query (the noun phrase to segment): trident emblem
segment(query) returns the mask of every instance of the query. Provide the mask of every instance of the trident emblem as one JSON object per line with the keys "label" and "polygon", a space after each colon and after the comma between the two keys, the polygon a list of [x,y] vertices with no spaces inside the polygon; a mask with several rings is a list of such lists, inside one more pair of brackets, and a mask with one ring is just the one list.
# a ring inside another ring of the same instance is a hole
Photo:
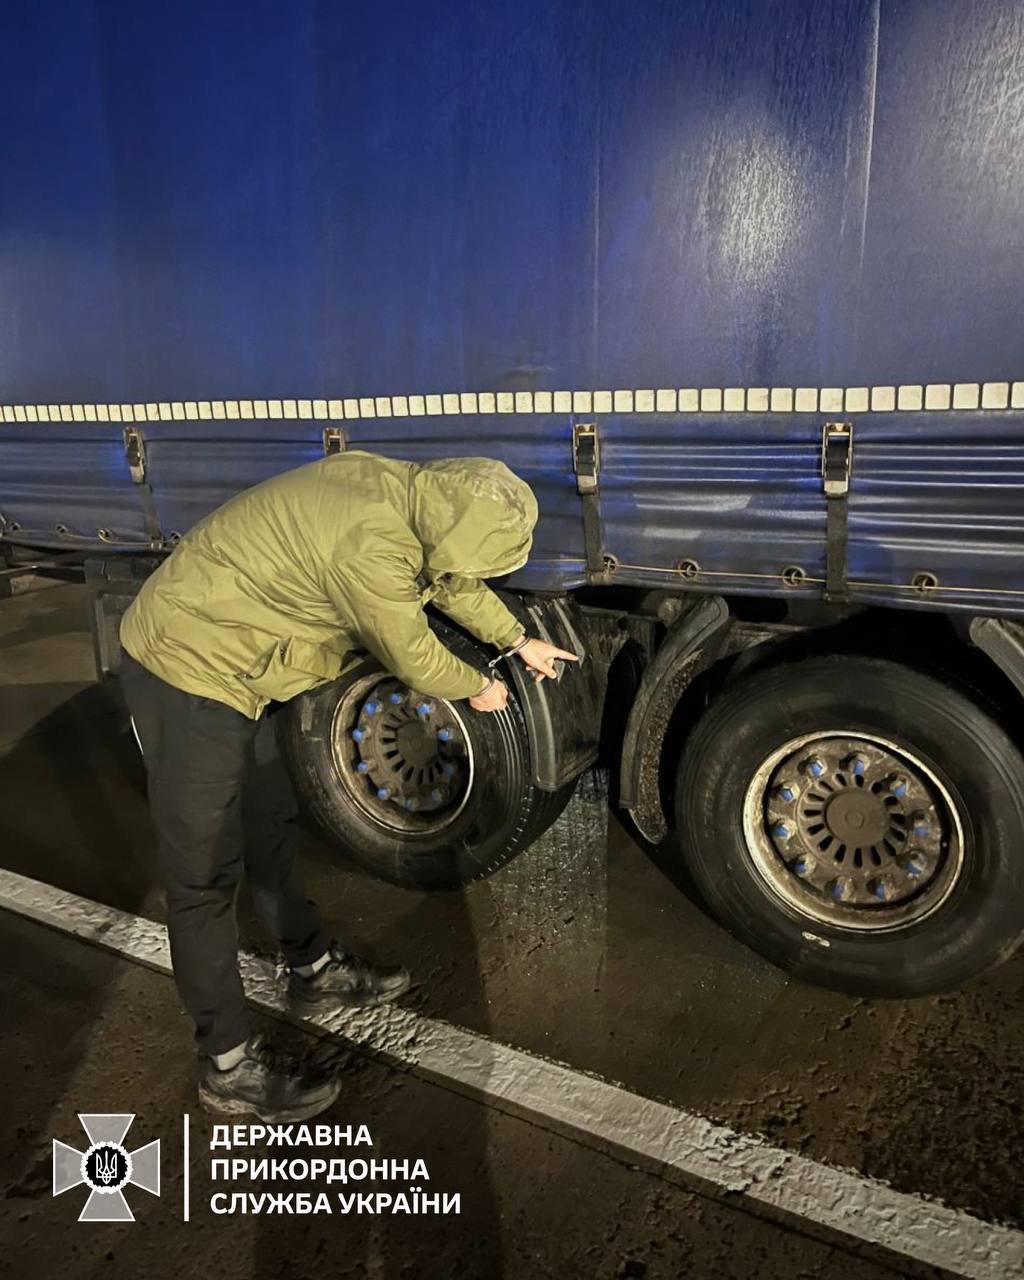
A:
{"label": "trident emblem", "polygon": [[105,1149],[101,1147],[97,1152],[97,1158],[95,1164],[95,1175],[105,1186],[114,1181],[117,1176],[117,1167],[116,1152],[111,1148]]}
{"label": "trident emblem", "polygon": [[122,1143],[135,1117],[131,1114],[80,1114],[79,1118],[89,1140],[90,1146],[84,1152],[53,1139],[53,1195],[57,1196],[83,1183],[91,1190],[78,1221],[133,1221],[134,1217],[122,1191],[129,1183],[156,1195],[160,1195],[160,1141],[156,1140],[131,1152]]}

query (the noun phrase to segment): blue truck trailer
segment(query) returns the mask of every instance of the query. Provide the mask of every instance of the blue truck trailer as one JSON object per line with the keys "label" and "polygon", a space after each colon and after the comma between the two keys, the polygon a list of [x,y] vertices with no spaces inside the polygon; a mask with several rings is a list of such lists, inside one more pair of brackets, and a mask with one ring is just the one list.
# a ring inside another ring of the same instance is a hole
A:
{"label": "blue truck trailer", "polygon": [[[580,773],[605,750],[619,803],[648,842],[667,840],[711,912],[752,946],[806,979],[868,994],[913,995],[955,987],[1007,957],[1024,931],[1024,325],[1024,7],[1016,0],[681,0],[360,5],[53,0],[4,12],[0,220],[0,546],[8,577],[30,562],[60,572],[73,562],[92,585],[98,665],[117,673],[117,619],[141,581],[200,517],[243,488],[323,455],[356,448],[416,461],[466,454],[500,457],[533,485],[542,513],[531,560],[502,589],[530,628],[586,656],[581,666],[537,687],[508,672],[516,696],[500,717],[442,708],[450,732],[443,756],[395,721],[399,785],[382,800],[350,733],[391,678],[364,665],[297,698],[280,719],[306,806],[340,849],[387,878],[421,887],[460,884],[503,864],[556,818]],[[402,796],[447,769],[442,798],[410,810]],[[447,642],[484,662],[481,647],[438,618]]]}

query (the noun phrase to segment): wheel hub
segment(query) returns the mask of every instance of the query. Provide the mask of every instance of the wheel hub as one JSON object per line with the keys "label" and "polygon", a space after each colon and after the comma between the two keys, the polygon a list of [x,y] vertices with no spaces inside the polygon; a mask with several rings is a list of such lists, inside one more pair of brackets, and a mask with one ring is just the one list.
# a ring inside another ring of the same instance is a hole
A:
{"label": "wheel hub", "polygon": [[857,790],[845,790],[831,796],[826,802],[822,816],[827,830],[837,841],[856,847],[872,847],[883,840],[891,825],[888,813],[880,796]]}
{"label": "wheel hub", "polygon": [[431,736],[427,726],[417,721],[408,721],[399,725],[394,735],[394,744],[400,760],[417,769],[430,767],[434,761],[440,759],[436,736]]}
{"label": "wheel hub", "polygon": [[352,796],[367,813],[391,828],[420,832],[446,825],[462,807],[472,780],[472,754],[461,720],[449,703],[417,694],[390,676],[367,681],[354,690],[352,698],[338,710],[333,736],[335,763]]}
{"label": "wheel hub", "polygon": [[888,927],[896,914],[908,919],[926,906],[927,895],[949,879],[946,871],[947,855],[955,836],[953,815],[942,789],[924,765],[889,744],[850,733],[805,738],[779,751],[761,770],[751,789],[745,811],[748,844],[762,873],[785,900],[805,913],[866,928]]}

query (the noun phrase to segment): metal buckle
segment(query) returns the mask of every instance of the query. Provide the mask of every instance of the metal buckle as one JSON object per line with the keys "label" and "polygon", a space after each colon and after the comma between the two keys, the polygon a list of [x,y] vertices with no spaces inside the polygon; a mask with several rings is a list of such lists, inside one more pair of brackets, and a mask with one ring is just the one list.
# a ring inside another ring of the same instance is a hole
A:
{"label": "metal buckle", "polygon": [[853,422],[827,422],[823,425],[821,455],[821,471],[824,491],[827,497],[841,497],[848,494],[852,462]]}

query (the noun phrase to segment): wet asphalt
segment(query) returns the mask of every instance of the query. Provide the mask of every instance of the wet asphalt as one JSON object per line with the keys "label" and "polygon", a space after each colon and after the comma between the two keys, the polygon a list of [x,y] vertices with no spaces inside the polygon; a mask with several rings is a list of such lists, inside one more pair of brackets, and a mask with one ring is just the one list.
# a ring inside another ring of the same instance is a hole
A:
{"label": "wet asphalt", "polygon": [[[463,893],[423,895],[376,882],[351,868],[311,832],[302,841],[308,888],[344,945],[377,959],[407,963],[416,975],[413,1008],[694,1111],[822,1161],[842,1165],[991,1220],[1024,1225],[1024,956],[956,994],[911,1002],[863,1001],[809,987],[782,974],[726,934],[687,895],[674,848],[644,849],[609,810],[605,775],[588,774],[559,824],[507,868]],[[177,1275],[189,1265],[227,1276],[710,1277],[846,1277],[937,1274],[753,1215],[743,1205],[668,1183],[598,1151],[358,1055],[343,1054],[345,1090],[331,1117],[368,1123],[383,1149],[426,1158],[436,1182],[463,1194],[462,1217],[416,1221],[217,1218],[196,1186],[193,1221],[180,1223],[180,1156],[167,1162],[165,1194],[146,1209],[146,1229],[76,1225],[71,1205],[50,1197],[50,1137],[76,1142],[75,1111],[138,1111],[139,1141],[162,1135],[173,1150],[188,1108],[202,1145],[205,1120],[194,1106],[189,1032],[168,978],[0,911],[3,1054],[0,1058],[5,1198],[0,1202],[0,1271],[19,1276]],[[86,594],[80,586],[26,582],[0,606],[0,861],[4,867],[136,914],[160,919],[163,907],[153,874],[143,772],[118,699],[94,683]],[[243,896],[241,911],[244,944],[269,953]]]}

